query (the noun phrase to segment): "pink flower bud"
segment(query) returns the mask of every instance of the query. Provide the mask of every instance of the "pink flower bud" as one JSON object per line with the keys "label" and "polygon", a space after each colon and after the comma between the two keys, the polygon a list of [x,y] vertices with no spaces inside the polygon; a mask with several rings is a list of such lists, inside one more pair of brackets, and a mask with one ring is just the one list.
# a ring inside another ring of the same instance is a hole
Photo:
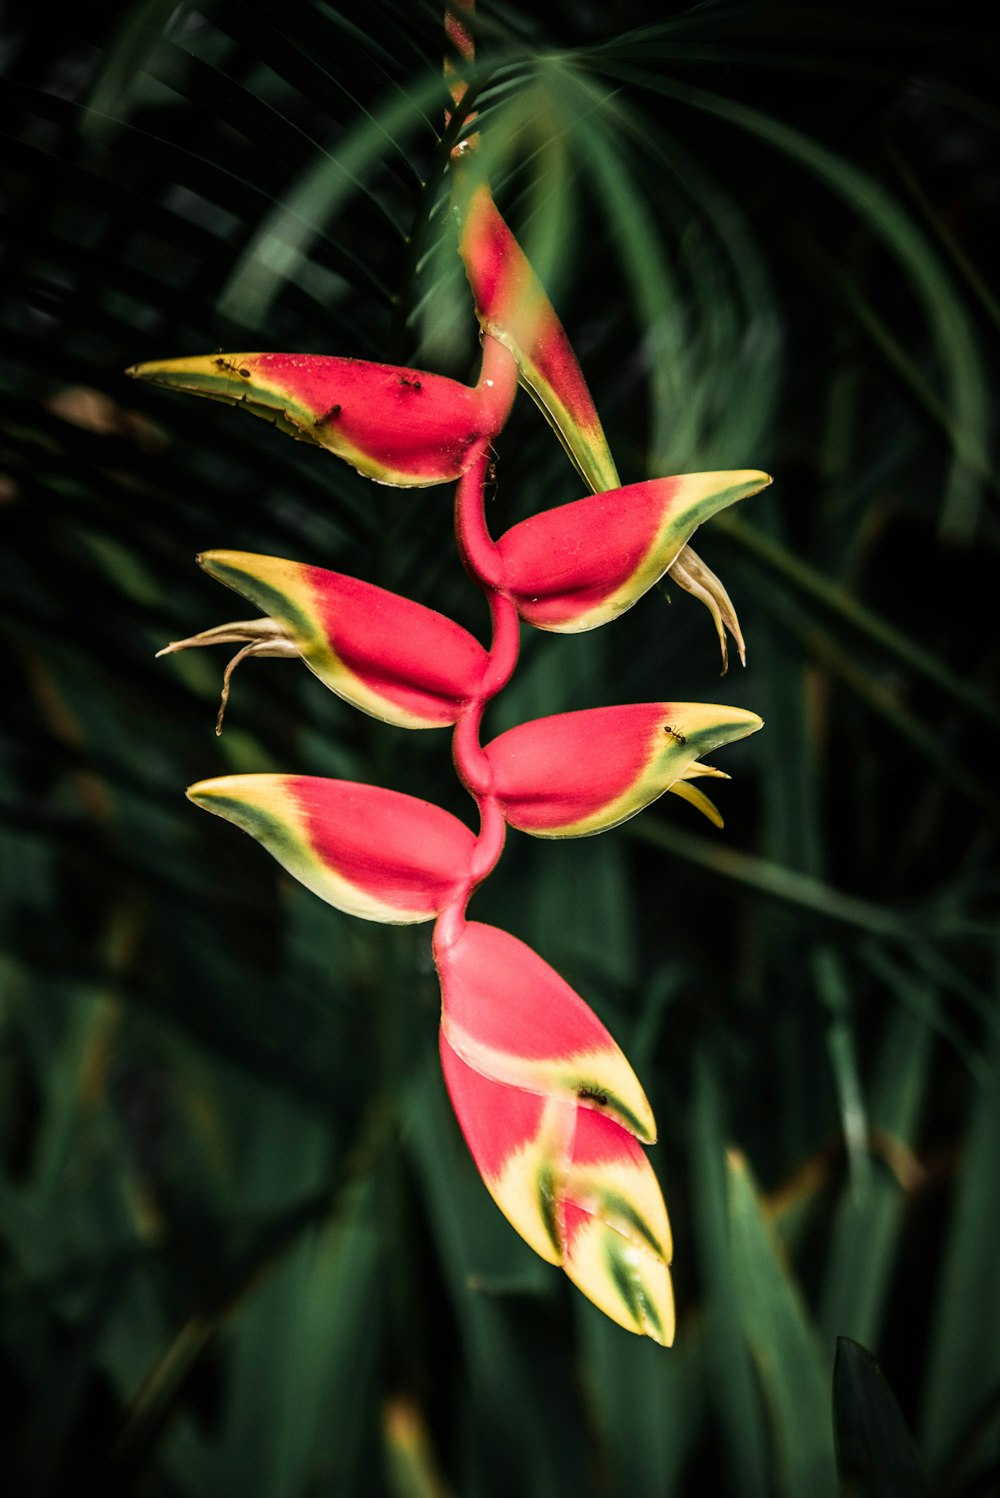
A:
{"label": "pink flower bud", "polygon": [[476,838],[456,817],[429,802],[370,785],[316,777],[251,773],[206,780],[191,786],[186,794],[194,803],[235,824],[254,837],[298,880],[339,910],[375,921],[404,925],[431,919],[467,889],[469,864]]}

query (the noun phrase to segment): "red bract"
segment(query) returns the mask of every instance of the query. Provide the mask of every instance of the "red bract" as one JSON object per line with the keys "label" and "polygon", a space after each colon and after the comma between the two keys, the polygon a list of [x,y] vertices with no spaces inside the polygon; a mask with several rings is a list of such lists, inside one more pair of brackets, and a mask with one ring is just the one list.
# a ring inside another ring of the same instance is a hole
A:
{"label": "red bract", "polygon": [[[352,577],[279,558],[232,551],[210,551],[197,558],[204,569],[263,609],[287,647],[283,654],[297,654],[314,673],[337,694],[378,719],[407,728],[421,729],[453,725],[465,705],[476,698],[487,660],[487,652],[467,631],[434,610]],[[167,649],[255,639],[260,621],[223,626],[223,639],[218,628],[176,643]],[[250,645],[250,654],[279,653],[271,647]]]}
{"label": "red bract", "polygon": [[435,936],[435,956],[442,987],[442,1029],[452,1047],[469,1065],[499,1081],[563,1098],[607,1113],[647,1143],[655,1141],[655,1125],[648,1102],[628,1062],[596,1015],[564,980],[528,946],[501,930],[477,923],[467,923],[452,944]]}
{"label": "red bract", "polygon": [[256,774],[221,777],[196,783],[186,792],[192,801],[250,833],[298,880],[340,910],[372,920],[397,925],[431,920],[456,899],[469,896],[468,870],[476,839],[463,823],[437,806],[398,792],[362,784],[307,776]]}
{"label": "red bract", "polygon": [[507,413],[492,399],[492,390],[482,391],[424,371],[330,356],[269,353],[229,353],[143,363],[128,370],[133,377],[236,405],[270,421],[290,435],[331,450],[369,478],[392,486],[421,487],[455,480],[469,467]]}
{"label": "red bract", "polygon": [[756,731],[763,725],[758,715],[739,709],[699,704],[652,703],[580,711],[527,722],[500,736],[484,749],[493,774],[493,791],[508,823],[535,836],[568,837],[587,835],[618,825],[699,770],[698,757]]}
{"label": "red bract", "polygon": [[615,488],[619,480],[594,403],[569,339],[519,244],[496,208],[487,185],[456,166],[456,200],[460,221],[459,245],[474,298],[477,316],[482,329],[510,350],[517,361],[521,379],[562,440],[585,481],[595,490]]}
{"label": "red bract", "polygon": [[770,478],[757,470],[696,474],[649,481],[602,493],[530,517],[507,532],[497,544],[503,561],[505,589],[515,601],[520,616],[538,628],[561,632],[578,632],[596,627],[622,614],[659,580],[698,525],[719,511],[768,485]]}

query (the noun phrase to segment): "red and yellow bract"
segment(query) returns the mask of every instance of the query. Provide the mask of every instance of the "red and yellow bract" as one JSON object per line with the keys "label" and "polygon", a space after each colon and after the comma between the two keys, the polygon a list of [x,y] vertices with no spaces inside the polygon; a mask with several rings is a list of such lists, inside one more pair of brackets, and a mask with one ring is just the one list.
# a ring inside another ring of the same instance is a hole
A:
{"label": "red and yellow bract", "polygon": [[554,969],[527,945],[497,928],[469,921],[452,944],[436,934],[434,950],[442,988],[442,1029],[452,1047],[468,1064],[499,1081],[599,1108],[647,1143],[655,1141],[655,1124],[647,1099],[625,1057],[597,1016]]}
{"label": "red and yellow bract", "polygon": [[333,451],[365,476],[390,486],[423,487],[454,481],[464,473],[503,424],[508,403],[495,377],[475,388],[425,371],[325,355],[253,352],[208,355],[142,363],[127,371],[133,377],[242,407],[271,422],[290,435]]}
{"label": "red and yellow bract", "polygon": [[460,226],[459,245],[482,329],[511,351],[516,359],[521,381],[549,420],[585,481],[595,490],[613,489],[620,482],[593,400],[569,340],[549,300],[510,229],[497,210],[487,184],[472,175],[476,168],[457,163],[453,169]]}
{"label": "red and yellow bract", "polygon": [[471,830],[445,810],[414,797],[370,785],[309,776],[252,774],[220,777],[195,783],[186,793],[194,803],[231,822],[258,840],[288,871],[327,902],[346,913],[393,925],[431,920],[457,898],[468,898],[470,860],[476,842]]}
{"label": "red and yellow bract", "polygon": [[284,637],[292,643],[307,666],[336,693],[374,717],[399,726],[418,729],[453,725],[464,705],[476,697],[487,660],[487,653],[468,631],[434,610],[355,578],[317,567],[278,558],[234,551],[212,551],[199,555],[199,563],[208,573],[252,601],[281,626]]}
{"label": "red and yellow bract", "polygon": [[662,577],[699,524],[725,508],[765,487],[771,479],[757,470],[692,474],[644,482],[594,495],[527,518],[507,532],[497,544],[503,563],[504,583],[522,618],[536,627],[557,632],[580,632],[602,625],[629,609]]}
{"label": "red and yellow bract", "polygon": [[484,748],[493,774],[493,789],[507,823],[537,837],[580,837],[611,828],[631,817],[678,783],[705,768],[695,765],[699,757],[758,730],[763,720],[747,710],[700,704],[653,703],[585,710],[526,722],[500,736]]}

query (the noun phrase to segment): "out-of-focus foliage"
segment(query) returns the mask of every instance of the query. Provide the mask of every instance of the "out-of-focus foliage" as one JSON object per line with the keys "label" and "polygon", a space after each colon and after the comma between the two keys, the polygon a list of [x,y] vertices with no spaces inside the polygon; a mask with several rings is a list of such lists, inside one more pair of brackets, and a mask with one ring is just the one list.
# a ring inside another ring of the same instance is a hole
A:
{"label": "out-of-focus foliage", "polygon": [[[678,1346],[670,1354],[619,1332],[532,1257],[483,1192],[446,1103],[435,1054],[437,992],[424,932],[361,927],[315,901],[238,835],[184,803],[191,780],[267,769],[372,780],[468,813],[434,738],[368,722],[291,662],[247,662],[236,677],[224,736],[213,735],[221,662],[153,651],[231,614],[228,597],[191,563],[208,546],[279,554],[358,575],[447,611],[482,637],[486,621],[454,558],[447,492],[373,489],[330,456],[230,410],[131,385],[122,370],[137,360],[230,348],[289,349],[412,362],[465,379],[476,365],[474,324],[444,205],[440,17],[434,5],[243,0],[99,2],[59,14],[15,4],[4,26],[0,509],[3,649],[0,1186],[4,1477],[11,1492],[44,1498],[99,1473],[107,1492],[177,1495],[621,1495],[833,1493],[836,1449],[856,1457],[894,1394],[935,1492],[985,1493],[1000,1471],[1000,1028],[997,1023],[997,500],[986,396],[996,375],[998,308],[987,225],[997,212],[995,53],[966,2],[951,6],[708,4],[697,7],[482,4],[475,84],[496,195],[542,275],[577,347],[626,483],[659,473],[760,465],[776,486],[703,532],[698,547],[735,596],[749,641],[749,667],[719,687],[711,624],[688,597],[655,595],[596,636],[525,638],[523,667],[493,713],[496,733],[535,714],[648,697],[732,701],[763,714],[766,730],[726,756],[725,832],[708,834],[676,798],[604,837],[540,850],[518,835],[473,911],[532,942],[594,1005],[636,1062],[662,1125],[655,1158],[677,1228]],[[497,457],[493,528],[580,494],[578,479],[525,398]],[[838,1336],[862,1344],[838,1384],[836,1447],[832,1372]]]}

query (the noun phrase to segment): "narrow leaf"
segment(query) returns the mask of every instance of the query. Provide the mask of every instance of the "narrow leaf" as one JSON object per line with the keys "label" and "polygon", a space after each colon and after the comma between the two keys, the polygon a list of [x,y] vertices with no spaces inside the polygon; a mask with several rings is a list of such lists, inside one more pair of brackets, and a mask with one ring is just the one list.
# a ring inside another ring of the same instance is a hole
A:
{"label": "narrow leaf", "polygon": [[827,1380],[815,1331],[808,1319],[801,1294],[762,1215],[759,1199],[743,1158],[732,1152],[729,1161],[729,1201],[734,1269],[740,1286],[740,1310],[745,1334],[765,1390],[771,1414],[779,1471],[779,1491],[791,1498],[807,1493],[818,1498],[834,1493],[835,1482]]}
{"label": "narrow leaf", "polygon": [[834,1429],[838,1471],[843,1490],[860,1498],[920,1498],[928,1492],[909,1433],[891,1389],[873,1356],[863,1347],[845,1336],[838,1338],[834,1375]]}

